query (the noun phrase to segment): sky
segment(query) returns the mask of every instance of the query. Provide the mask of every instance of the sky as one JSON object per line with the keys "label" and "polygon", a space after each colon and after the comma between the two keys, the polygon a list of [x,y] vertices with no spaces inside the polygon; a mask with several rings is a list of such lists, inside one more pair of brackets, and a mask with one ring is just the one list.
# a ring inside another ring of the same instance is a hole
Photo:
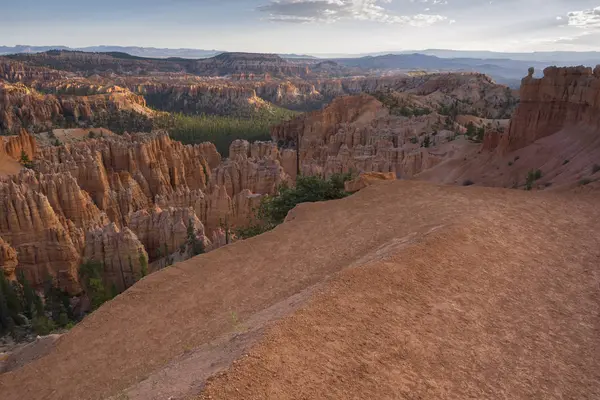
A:
{"label": "sky", "polygon": [[0,0],[0,45],[63,45],[74,47],[106,45],[210,49],[229,51],[317,54],[352,54],[389,51],[435,49],[510,51],[600,51],[600,0],[101,0],[58,0]]}

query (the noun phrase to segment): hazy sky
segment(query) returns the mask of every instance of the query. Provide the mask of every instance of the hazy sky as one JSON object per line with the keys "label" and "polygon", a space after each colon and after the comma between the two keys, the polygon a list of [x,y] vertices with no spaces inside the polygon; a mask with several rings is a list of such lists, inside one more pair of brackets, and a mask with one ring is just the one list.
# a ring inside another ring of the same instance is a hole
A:
{"label": "hazy sky", "polygon": [[311,0],[57,0],[0,0],[0,45],[64,45],[75,47],[104,44],[111,45],[214,49],[234,51],[317,53],[352,53],[433,48],[474,49],[503,51],[564,50],[600,50],[600,0]]}

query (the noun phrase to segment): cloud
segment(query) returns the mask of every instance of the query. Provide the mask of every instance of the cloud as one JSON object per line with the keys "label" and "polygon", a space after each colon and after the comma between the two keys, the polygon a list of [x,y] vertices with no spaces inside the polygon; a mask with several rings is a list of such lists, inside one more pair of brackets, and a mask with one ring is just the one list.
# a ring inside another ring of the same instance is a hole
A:
{"label": "cloud", "polygon": [[407,25],[419,27],[429,26],[441,22],[448,21],[447,17],[439,15],[421,14],[407,16],[392,14],[379,3],[390,3],[392,0],[273,0],[269,4],[258,7],[258,11],[268,13],[269,20],[277,22],[306,23],[324,22],[331,23],[343,20],[355,20]]}
{"label": "cloud", "polygon": [[568,26],[584,29],[600,29],[600,6],[595,8],[586,10],[578,11],[574,11],[567,14],[568,18]]}

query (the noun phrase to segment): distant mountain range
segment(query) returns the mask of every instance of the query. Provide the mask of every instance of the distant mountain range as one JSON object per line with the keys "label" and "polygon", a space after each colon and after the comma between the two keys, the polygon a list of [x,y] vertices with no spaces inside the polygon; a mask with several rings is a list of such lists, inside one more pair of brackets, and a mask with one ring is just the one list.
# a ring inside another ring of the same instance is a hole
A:
{"label": "distant mountain range", "polygon": [[[179,58],[196,59],[209,58],[226,52],[227,51],[182,48],[178,49],[129,46],[109,46],[105,45],[75,48],[60,45],[54,46],[40,46],[18,45],[13,47],[5,46],[0,46],[0,55],[28,53],[39,53],[54,50],[66,50],[90,52],[112,53],[116,52],[129,54],[134,56],[152,58]],[[309,55],[287,54],[280,54],[281,57],[290,59],[301,58],[317,58]]]}
{"label": "distant mountain range", "polygon": [[[551,65],[562,66],[579,65],[594,66],[600,63],[600,52],[545,52],[523,53],[503,53],[487,51],[470,51],[430,49],[418,51],[406,51],[352,55],[348,54],[327,54],[313,55],[279,54],[280,57],[294,64],[309,64],[317,63],[324,59],[333,60],[341,66],[358,72],[383,73],[404,72],[418,70],[433,72],[454,71],[475,71],[489,75],[497,82],[516,88],[519,86],[521,78],[525,76],[529,67],[535,67],[538,76],[544,68]],[[175,49],[144,47],[96,46],[73,49],[65,46],[30,46],[20,45],[15,47],[0,46],[0,55],[38,53],[56,49],[115,54],[123,54],[150,59],[162,59],[191,60],[211,58],[227,52],[218,50],[186,49]]]}
{"label": "distant mountain range", "polygon": [[207,58],[215,56],[225,51],[214,50],[192,49],[183,48],[179,49],[158,48],[148,47],[124,46],[107,46],[103,45],[78,48],[72,48],[65,46],[40,46],[18,45],[13,47],[0,46],[0,55],[27,53],[36,53],[45,52],[51,50],[71,50],[89,52],[120,52],[140,57],[157,58],[185,58],[192,59]]}

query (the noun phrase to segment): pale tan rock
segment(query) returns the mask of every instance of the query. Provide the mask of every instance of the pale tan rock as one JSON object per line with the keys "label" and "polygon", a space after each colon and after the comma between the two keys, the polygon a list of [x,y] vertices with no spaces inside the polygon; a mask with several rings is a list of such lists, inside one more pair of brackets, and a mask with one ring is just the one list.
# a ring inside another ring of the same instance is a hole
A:
{"label": "pale tan rock", "polygon": [[205,243],[208,247],[208,239],[205,239],[205,233],[204,226],[197,216],[192,208],[179,208],[171,207],[163,209],[156,206],[150,209],[139,211],[131,215],[129,227],[135,234],[148,252],[151,261],[178,251],[188,242],[188,226],[192,226],[194,231]]}
{"label": "pale tan rock", "polygon": [[149,257],[143,245],[135,234],[127,227],[120,229],[113,222],[103,227],[93,230],[87,232],[85,249],[83,255],[83,261],[94,261],[103,264],[103,276],[105,283],[115,287],[121,292],[131,286],[142,277],[142,262],[149,263]]}
{"label": "pale tan rock", "polygon": [[0,236],[0,273],[3,273],[8,280],[13,280],[17,278],[15,273],[18,262],[16,250],[8,244]]}
{"label": "pale tan rock", "polygon": [[345,191],[348,192],[353,193],[363,189],[369,186],[383,182],[396,180],[395,174],[390,172],[388,173],[370,172],[368,173],[362,173],[356,178],[352,180],[345,183]]}

